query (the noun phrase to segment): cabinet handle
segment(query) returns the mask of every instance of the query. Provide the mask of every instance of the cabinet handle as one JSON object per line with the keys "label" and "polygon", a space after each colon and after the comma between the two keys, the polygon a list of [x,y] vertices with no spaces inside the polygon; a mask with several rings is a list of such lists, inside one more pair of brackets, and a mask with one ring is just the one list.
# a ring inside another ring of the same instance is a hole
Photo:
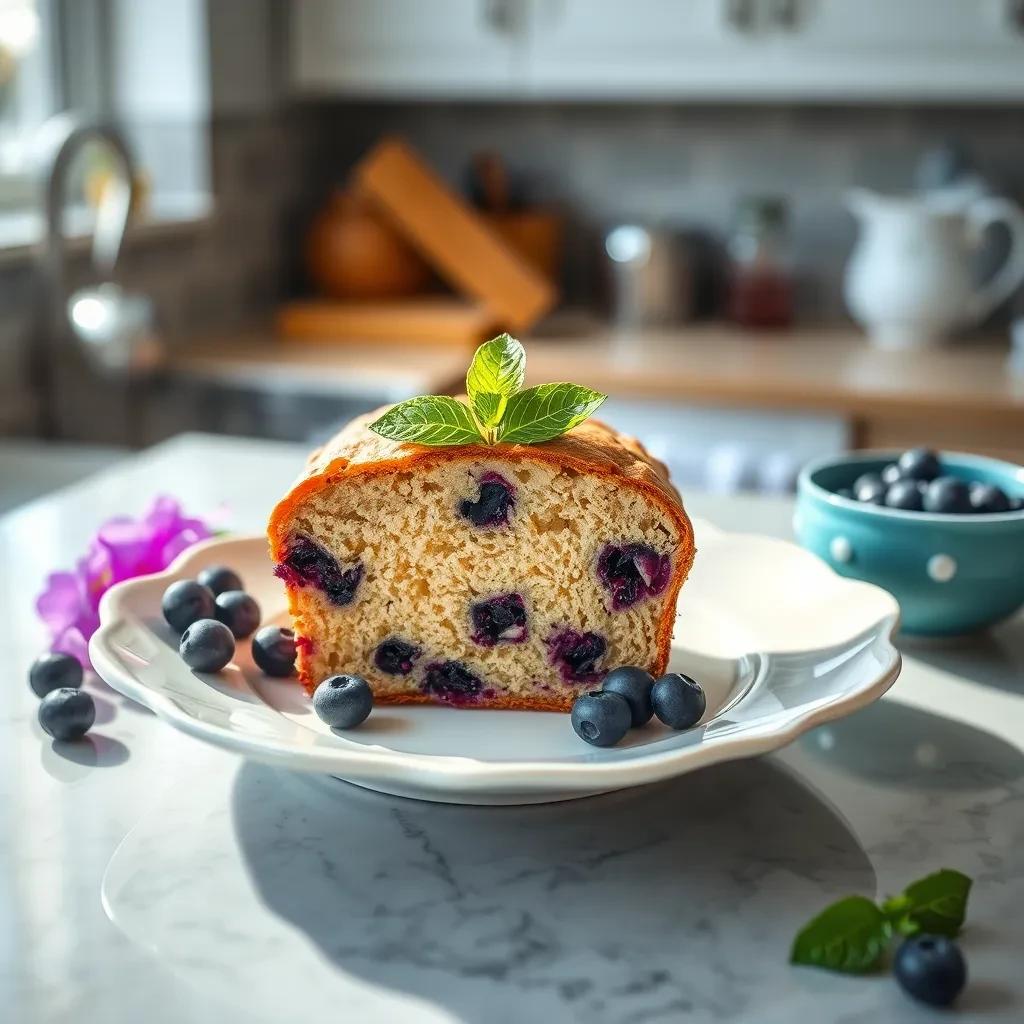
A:
{"label": "cabinet handle", "polygon": [[800,5],[799,0],[774,0],[771,16],[771,21],[776,27],[785,31],[792,31],[796,29],[800,20]]}
{"label": "cabinet handle", "polygon": [[483,12],[484,20],[488,27],[497,34],[510,37],[521,35],[525,27],[526,17],[525,6],[522,0],[483,0]]}
{"label": "cabinet handle", "polygon": [[754,0],[726,0],[725,13],[725,19],[730,26],[740,32],[747,33],[753,30],[755,19]]}

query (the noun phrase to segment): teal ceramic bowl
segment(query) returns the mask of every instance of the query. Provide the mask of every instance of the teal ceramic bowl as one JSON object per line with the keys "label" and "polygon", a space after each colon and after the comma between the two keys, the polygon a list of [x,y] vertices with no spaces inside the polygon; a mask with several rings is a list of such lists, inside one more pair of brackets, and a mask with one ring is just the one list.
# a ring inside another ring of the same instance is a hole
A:
{"label": "teal ceramic bowl", "polygon": [[[899,452],[857,452],[811,463],[800,472],[794,529],[799,542],[829,563],[837,573],[871,582],[894,594],[900,605],[904,632],[929,635],[953,635],[977,630],[1009,617],[1024,604],[1024,510],[995,514],[944,515],[899,510],[857,502],[834,494],[867,472],[878,472],[898,457]],[[1011,496],[1024,497],[1024,467],[971,454],[941,453],[944,474],[995,484]]]}

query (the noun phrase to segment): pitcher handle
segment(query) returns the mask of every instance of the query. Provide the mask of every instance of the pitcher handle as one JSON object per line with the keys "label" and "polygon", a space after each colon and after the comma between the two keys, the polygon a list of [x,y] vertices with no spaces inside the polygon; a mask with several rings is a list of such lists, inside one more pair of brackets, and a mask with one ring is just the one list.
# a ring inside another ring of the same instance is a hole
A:
{"label": "pitcher handle", "polygon": [[982,320],[996,307],[1011,295],[1024,280],[1024,213],[1018,205],[1007,199],[992,197],[983,197],[971,203],[967,210],[968,223],[976,239],[980,239],[985,230],[992,225],[1001,223],[1005,225],[1010,235],[1010,248],[1002,265],[988,281],[978,287],[968,301],[965,319],[972,323]]}

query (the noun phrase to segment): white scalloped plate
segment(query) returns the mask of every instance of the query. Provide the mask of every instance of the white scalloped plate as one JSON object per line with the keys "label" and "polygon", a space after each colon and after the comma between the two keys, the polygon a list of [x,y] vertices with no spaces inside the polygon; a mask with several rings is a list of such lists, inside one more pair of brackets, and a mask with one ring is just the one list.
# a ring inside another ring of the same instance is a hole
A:
{"label": "white scalloped plate", "polygon": [[270,680],[255,669],[244,641],[234,662],[218,676],[191,672],[178,657],[176,639],[160,615],[160,597],[172,579],[192,577],[206,564],[220,563],[234,566],[262,607],[266,621],[285,617],[285,589],[273,576],[263,536],[211,540],[186,551],[166,572],[121,583],[105,594],[100,608],[101,626],[89,644],[94,667],[110,685],[190,735],[251,758],[287,768],[328,773],[361,786],[392,794],[436,801],[482,804],[534,803],[568,799],[654,782],[717,762],[760,754],[783,746],[813,726],[846,715],[883,695],[899,674],[900,658],[890,639],[898,624],[898,605],[888,593],[869,584],[840,577],[816,557],[790,543],[753,535],[725,533],[705,522],[696,521],[698,559],[681,595],[671,666],[700,680],[708,696],[708,713],[697,728],[677,734],[655,722],[631,733],[621,745],[608,749],[589,747],[575,735],[565,714],[454,709],[442,706],[378,707],[360,728],[335,735],[313,714],[309,699],[295,680]]}

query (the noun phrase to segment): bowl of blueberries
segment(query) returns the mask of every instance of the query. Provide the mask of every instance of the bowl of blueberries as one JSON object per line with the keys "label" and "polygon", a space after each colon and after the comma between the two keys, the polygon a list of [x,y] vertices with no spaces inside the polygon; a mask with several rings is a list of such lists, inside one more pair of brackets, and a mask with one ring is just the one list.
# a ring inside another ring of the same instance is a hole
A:
{"label": "bowl of blueberries", "polygon": [[900,605],[903,631],[923,635],[954,635],[978,630],[1010,616],[1024,604],[1024,467],[982,456],[917,448],[903,453],[862,451],[815,461],[804,468],[799,477],[794,529],[800,543],[827,561],[839,574],[872,582],[894,594]]}

